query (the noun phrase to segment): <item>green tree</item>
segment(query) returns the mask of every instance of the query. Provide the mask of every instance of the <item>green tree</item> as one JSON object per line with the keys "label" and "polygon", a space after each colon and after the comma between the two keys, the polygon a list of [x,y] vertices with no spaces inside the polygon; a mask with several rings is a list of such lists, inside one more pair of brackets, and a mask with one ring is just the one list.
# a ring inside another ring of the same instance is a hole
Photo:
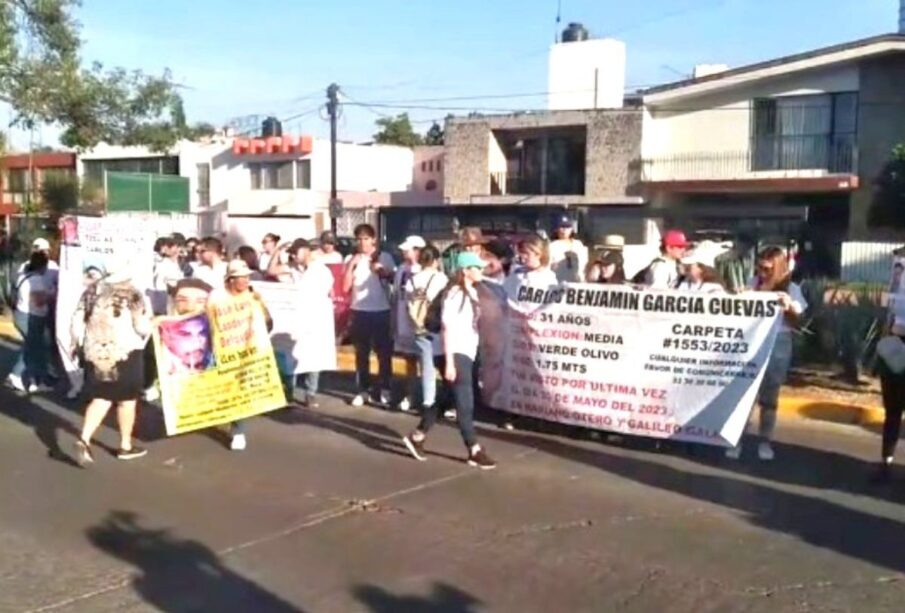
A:
{"label": "green tree", "polygon": [[62,127],[61,143],[78,149],[89,148],[102,141],[118,144],[148,144],[156,149],[167,149],[180,136],[172,110],[181,101],[168,72],[160,76],[150,76],[138,71],[128,71],[121,68],[107,69],[99,63],[83,68],[79,55],[81,43],[78,33],[79,27],[72,14],[79,0],[3,0],[0,4],[0,100],[8,103],[14,111],[13,125],[28,128],[43,123]]}
{"label": "green tree", "polygon": [[376,142],[380,144],[389,144],[410,147],[417,146],[423,144],[423,137],[414,131],[411,122],[407,113],[403,113],[394,117],[385,117],[377,120],[376,124],[380,131],[373,136]]}
{"label": "green tree", "polygon": [[890,159],[875,180],[875,191],[868,218],[869,224],[876,227],[882,226],[905,230],[905,144],[899,144],[893,148]]}
{"label": "green tree", "polygon": [[445,132],[438,123],[434,122],[425,135],[424,140],[425,145],[439,146],[444,144]]}

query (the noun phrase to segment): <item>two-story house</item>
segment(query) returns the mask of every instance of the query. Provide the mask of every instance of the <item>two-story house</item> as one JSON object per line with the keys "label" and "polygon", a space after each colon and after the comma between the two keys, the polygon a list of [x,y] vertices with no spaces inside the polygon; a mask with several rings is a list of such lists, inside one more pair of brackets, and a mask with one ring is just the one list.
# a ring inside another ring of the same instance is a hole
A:
{"label": "two-story house", "polygon": [[[870,233],[867,223],[876,178],[889,158],[893,146],[905,139],[905,35],[892,33],[732,69],[643,91],[642,180],[645,196],[653,207],[687,214],[699,224],[723,225],[736,231],[748,224],[760,224],[759,232],[788,232],[787,222],[800,216],[808,222],[803,225],[805,247],[817,261],[838,262],[838,242],[851,237],[864,237]],[[833,274],[833,267],[819,271]]]}

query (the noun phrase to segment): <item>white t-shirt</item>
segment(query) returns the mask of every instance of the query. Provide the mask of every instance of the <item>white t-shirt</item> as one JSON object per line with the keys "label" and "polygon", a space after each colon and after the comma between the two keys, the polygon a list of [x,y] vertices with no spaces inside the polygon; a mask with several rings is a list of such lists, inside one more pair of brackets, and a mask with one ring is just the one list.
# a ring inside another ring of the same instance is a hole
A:
{"label": "white t-shirt", "polygon": [[[787,292],[791,298],[792,310],[795,314],[800,315],[807,309],[808,304],[799,285],[790,281]],[[791,332],[794,328],[788,324],[784,317],[780,319],[781,325],[780,332]],[[757,290],[759,285],[759,281],[757,277],[753,277],[746,286],[750,289]]]}
{"label": "white t-shirt", "polygon": [[472,288],[466,296],[460,287],[453,287],[448,293],[443,302],[441,318],[443,326],[443,335],[444,347],[446,355],[459,354],[467,356],[474,360],[477,354],[479,339],[476,307],[478,299],[476,292]]}
{"label": "white t-shirt", "polygon": [[688,279],[682,281],[677,288],[680,291],[684,291],[702,293],[714,293],[725,292],[724,287],[718,283],[712,282],[704,282],[698,283]]}
{"label": "white t-shirt", "polygon": [[646,277],[645,284],[652,289],[664,290],[676,288],[679,282],[679,275],[677,261],[662,256],[651,264]]}
{"label": "white t-shirt", "polygon": [[588,249],[579,239],[559,239],[550,243],[550,266],[560,282],[582,282],[584,272],[588,263]]}
{"label": "white t-shirt", "polygon": [[[351,310],[355,311],[374,312],[386,311],[390,310],[390,303],[387,289],[384,282],[371,271],[371,257],[362,257],[354,269],[351,305]],[[388,271],[395,272],[395,263],[388,253],[380,252],[378,258],[379,263]],[[353,256],[349,256],[345,259],[346,263],[350,262]]]}
{"label": "white t-shirt", "polygon": [[262,252],[259,257],[259,270],[266,272],[272,259],[273,255]]}
{"label": "white t-shirt", "polygon": [[[409,296],[417,290],[424,290],[427,300],[431,302],[446,288],[449,282],[449,278],[443,272],[433,269],[418,271],[409,281],[405,289],[406,296]],[[440,334],[431,334],[433,347],[433,353],[438,356],[443,354],[442,338]],[[407,324],[411,327],[411,321]]]}
{"label": "white t-shirt", "polygon": [[[22,272],[17,279],[16,284],[16,311],[25,314],[37,316],[46,317],[49,311],[48,302],[52,296],[49,291],[48,280],[44,274]],[[34,304],[34,300],[39,293],[46,294],[44,303],[41,307]]]}
{"label": "white t-shirt", "polygon": [[201,280],[208,284],[215,289],[220,289],[224,287],[228,264],[224,261],[220,261],[212,267],[202,264],[197,265],[193,271],[193,277]]}
{"label": "white t-shirt", "polygon": [[154,272],[153,286],[155,290],[165,291],[175,286],[178,282],[184,278],[183,271],[178,262],[166,257],[156,265]]}
{"label": "white t-shirt", "polygon": [[292,283],[304,286],[306,294],[313,294],[320,297],[329,298],[331,292],[333,288],[334,280],[332,273],[321,263],[313,262],[303,271],[293,267],[289,267],[289,274]]}
{"label": "white t-shirt", "polygon": [[331,264],[339,264],[343,263],[343,257],[341,253],[335,250],[330,253],[326,253],[318,249],[313,252],[314,260],[324,265]]}
{"label": "white t-shirt", "polygon": [[512,270],[504,282],[503,286],[509,299],[516,300],[519,288],[523,286],[529,286],[542,289],[559,284],[555,274],[550,268],[544,267],[530,271],[521,267]]}

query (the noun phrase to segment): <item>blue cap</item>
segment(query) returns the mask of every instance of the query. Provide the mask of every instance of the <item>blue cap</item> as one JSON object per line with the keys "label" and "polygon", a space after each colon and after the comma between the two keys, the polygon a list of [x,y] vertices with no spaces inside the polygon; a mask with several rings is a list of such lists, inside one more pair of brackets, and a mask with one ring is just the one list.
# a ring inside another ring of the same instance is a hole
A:
{"label": "blue cap", "polygon": [[464,269],[472,267],[476,267],[481,269],[485,268],[486,264],[477,254],[467,251],[463,251],[458,254],[456,258],[456,269]]}
{"label": "blue cap", "polygon": [[556,217],[556,228],[570,228],[574,226],[574,221],[568,214],[564,214]]}

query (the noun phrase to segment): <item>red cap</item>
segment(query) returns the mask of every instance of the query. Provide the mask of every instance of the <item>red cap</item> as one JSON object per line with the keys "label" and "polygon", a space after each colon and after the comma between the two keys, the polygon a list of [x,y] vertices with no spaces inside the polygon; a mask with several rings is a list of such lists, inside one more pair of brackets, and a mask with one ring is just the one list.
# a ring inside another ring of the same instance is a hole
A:
{"label": "red cap", "polygon": [[679,230],[669,230],[664,235],[662,240],[664,247],[687,247],[688,243],[685,234]]}

